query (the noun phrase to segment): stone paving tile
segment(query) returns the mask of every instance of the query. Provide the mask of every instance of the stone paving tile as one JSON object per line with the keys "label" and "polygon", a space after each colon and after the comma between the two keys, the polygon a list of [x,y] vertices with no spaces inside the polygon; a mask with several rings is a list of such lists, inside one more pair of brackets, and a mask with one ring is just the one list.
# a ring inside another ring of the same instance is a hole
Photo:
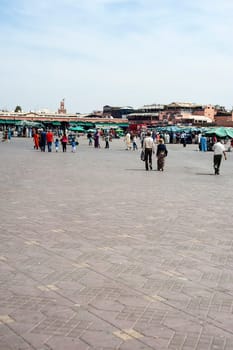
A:
{"label": "stone paving tile", "polygon": [[[46,342],[47,347],[48,345],[47,349],[66,350],[88,350],[92,348],[87,344],[81,340],[77,339],[67,338],[56,336],[54,336]],[[41,348],[40,350],[46,350],[46,346],[45,348]]]}
{"label": "stone paving tile", "polygon": [[20,336],[13,333],[11,335],[7,335],[3,337],[1,337],[0,342],[0,348],[3,350],[29,350],[33,349],[33,345],[31,343],[24,339]]}
{"label": "stone paving tile", "polygon": [[1,174],[0,181],[0,208],[1,212],[0,229],[1,244],[0,249],[0,349],[74,350],[136,350],[140,349],[171,350],[233,350],[232,318],[233,246],[231,221],[233,200],[232,179],[232,154],[222,165],[222,176],[212,176],[212,154],[197,152],[194,145],[184,149],[178,145],[169,145],[169,153],[164,174],[154,171],[146,173],[139,158],[139,152],[125,152],[123,140],[114,140],[110,150],[89,148],[85,138],[81,138],[77,153],[41,153],[33,150],[32,140],[13,138],[11,143],[0,143]]}
{"label": "stone paving tile", "polygon": [[120,343],[122,342],[121,339],[115,336],[111,333],[104,330],[100,331],[88,330],[82,336],[82,340],[90,345],[91,347],[96,348],[100,347],[111,346],[112,348],[116,348],[119,347]]}

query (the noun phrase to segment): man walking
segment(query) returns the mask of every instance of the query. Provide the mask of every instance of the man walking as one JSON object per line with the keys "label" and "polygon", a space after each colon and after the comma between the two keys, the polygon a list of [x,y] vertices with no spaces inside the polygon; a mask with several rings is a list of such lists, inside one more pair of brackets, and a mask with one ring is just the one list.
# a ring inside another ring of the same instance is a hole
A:
{"label": "man walking", "polygon": [[213,147],[214,155],[213,159],[214,165],[215,175],[219,175],[220,166],[222,158],[222,155],[224,155],[225,160],[227,159],[226,154],[225,148],[223,144],[222,144],[220,140],[217,140]]}
{"label": "man walking", "polygon": [[151,137],[151,133],[152,132],[148,131],[145,138],[144,137],[143,145],[143,149],[145,153],[145,167],[146,171],[148,171],[150,166],[150,170],[152,170],[152,153],[155,153],[154,144],[153,138]]}

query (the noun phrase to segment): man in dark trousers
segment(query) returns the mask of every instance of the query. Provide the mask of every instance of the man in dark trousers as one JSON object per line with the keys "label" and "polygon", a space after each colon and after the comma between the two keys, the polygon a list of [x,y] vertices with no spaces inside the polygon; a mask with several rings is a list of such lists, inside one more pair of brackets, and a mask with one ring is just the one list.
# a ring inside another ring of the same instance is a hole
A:
{"label": "man in dark trousers", "polygon": [[152,153],[156,152],[155,151],[154,146],[154,142],[152,136],[151,138],[151,133],[152,132],[148,131],[145,138],[144,137],[143,144],[143,149],[145,153],[145,168],[148,172],[150,166],[150,170],[152,170]]}
{"label": "man in dark trousers", "polygon": [[227,160],[225,148],[223,144],[222,144],[220,140],[216,140],[218,141],[214,144],[213,149],[214,153],[213,160],[214,165],[215,175],[219,175],[220,168],[222,157],[223,154],[226,161],[226,158]]}

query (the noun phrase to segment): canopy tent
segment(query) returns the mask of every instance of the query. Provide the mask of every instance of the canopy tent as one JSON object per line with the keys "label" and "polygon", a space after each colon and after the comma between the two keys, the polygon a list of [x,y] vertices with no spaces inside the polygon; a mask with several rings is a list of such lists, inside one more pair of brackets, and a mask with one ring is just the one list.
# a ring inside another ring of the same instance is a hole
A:
{"label": "canopy tent", "polygon": [[122,123],[118,124],[114,123],[96,123],[95,126],[96,128],[101,129],[117,129],[125,127],[128,127],[128,123]]}
{"label": "canopy tent", "polygon": [[95,125],[95,123],[83,121],[74,121],[70,122],[70,124],[74,124],[78,126],[89,127],[94,127]]}
{"label": "canopy tent", "polygon": [[78,121],[70,121],[69,124],[72,125],[77,125],[78,123]]}
{"label": "canopy tent", "polygon": [[96,128],[101,129],[108,129],[115,128],[116,126],[115,124],[107,123],[96,123],[95,126]]}
{"label": "canopy tent", "polygon": [[69,130],[71,131],[84,132],[85,131],[83,127],[79,126],[73,126],[75,127],[70,127]]}
{"label": "canopy tent", "polygon": [[42,124],[40,122],[26,121],[22,121],[24,122],[22,126],[27,127],[37,127],[35,128],[39,127],[38,128],[42,127]]}
{"label": "canopy tent", "polygon": [[166,126],[164,127],[160,127],[156,128],[156,130],[166,132],[182,132],[182,128],[181,128],[177,126]]}
{"label": "canopy tent", "polygon": [[0,120],[0,124],[10,124],[8,122],[14,123],[15,122],[11,120],[7,121],[9,120]]}
{"label": "canopy tent", "polygon": [[217,128],[213,128],[209,129],[211,130],[205,131],[205,135],[208,136],[214,136],[214,135],[220,138],[233,138],[233,128],[225,127],[219,127]]}
{"label": "canopy tent", "polygon": [[11,125],[18,125],[16,126],[25,125],[21,123],[25,121],[17,120],[7,120],[1,119],[0,122],[0,124]]}
{"label": "canopy tent", "polygon": [[61,126],[62,124],[62,122],[58,121],[41,121],[41,123],[43,123],[46,127],[49,126]]}
{"label": "canopy tent", "polygon": [[128,128],[129,127],[129,123],[127,122],[123,123],[121,123],[117,124],[118,129],[119,127],[122,128]]}
{"label": "canopy tent", "polygon": [[41,121],[41,122],[45,128],[56,127],[61,127],[62,125],[66,125],[69,123],[62,121],[55,121],[57,120],[51,121],[53,120],[49,121],[48,120],[46,121]]}
{"label": "canopy tent", "polygon": [[160,131],[165,132],[171,132],[180,133],[184,132],[186,133],[199,132],[203,132],[203,130],[207,130],[209,128],[203,127],[199,128],[194,126],[180,126],[172,125],[174,126],[157,127],[156,130],[160,132]]}
{"label": "canopy tent", "polygon": [[32,127],[30,128],[34,127],[38,128],[42,126],[43,125],[39,122],[24,120],[3,120],[3,123],[0,119],[0,122],[1,124],[10,125],[25,127]]}
{"label": "canopy tent", "polygon": [[53,121],[50,123],[54,126],[61,126],[61,122],[59,121]]}

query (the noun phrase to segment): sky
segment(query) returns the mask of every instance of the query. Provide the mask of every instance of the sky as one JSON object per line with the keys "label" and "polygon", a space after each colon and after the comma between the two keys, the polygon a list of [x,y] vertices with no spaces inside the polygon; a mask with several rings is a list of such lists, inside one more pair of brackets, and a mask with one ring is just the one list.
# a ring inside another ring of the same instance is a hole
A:
{"label": "sky", "polygon": [[19,104],[24,111],[48,109],[56,112],[60,102],[64,97],[67,113],[88,113],[94,110],[102,110],[104,105],[141,107],[145,104],[167,104],[173,102],[191,102],[205,104],[220,104],[231,110],[233,103],[233,48],[231,44],[233,35],[233,0],[46,0],[0,0],[0,75],[1,79],[0,96],[0,109],[14,110]]}

